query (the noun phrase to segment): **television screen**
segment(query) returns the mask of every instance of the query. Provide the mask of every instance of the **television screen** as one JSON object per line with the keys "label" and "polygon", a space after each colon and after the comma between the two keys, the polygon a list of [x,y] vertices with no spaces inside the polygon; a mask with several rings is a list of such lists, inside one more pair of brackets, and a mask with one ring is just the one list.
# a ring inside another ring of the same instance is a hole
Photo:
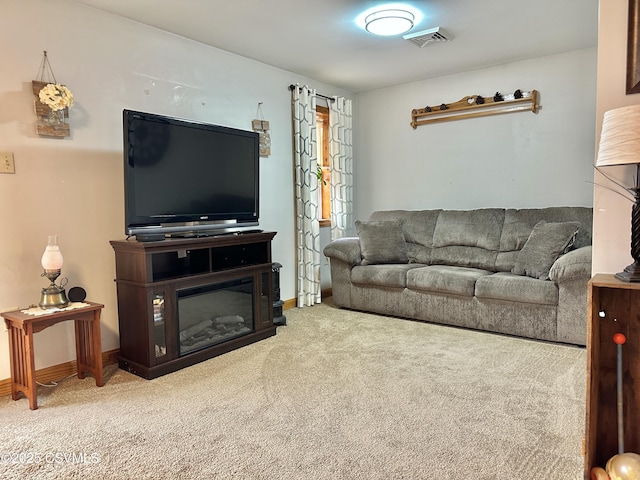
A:
{"label": "television screen", "polygon": [[202,123],[147,113],[123,110],[124,143],[125,203],[126,230],[128,235],[154,232],[169,233],[220,228],[230,223],[240,226],[258,225],[259,212],[259,137],[255,132]]}

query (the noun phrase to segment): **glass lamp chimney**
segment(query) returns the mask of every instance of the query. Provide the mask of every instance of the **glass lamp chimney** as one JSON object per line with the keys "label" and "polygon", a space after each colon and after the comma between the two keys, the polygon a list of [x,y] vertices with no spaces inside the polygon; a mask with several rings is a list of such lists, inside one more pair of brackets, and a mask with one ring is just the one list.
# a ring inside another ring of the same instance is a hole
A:
{"label": "glass lamp chimney", "polygon": [[44,252],[41,259],[41,263],[44,270],[60,270],[63,264],[63,257],[61,253],[60,249],[58,245],[57,235],[49,235],[48,238],[48,242]]}
{"label": "glass lamp chimney", "polygon": [[41,264],[44,270],[42,275],[48,278],[51,282],[49,286],[42,289],[39,306],[44,309],[53,308],[63,308],[67,306],[69,302],[64,289],[65,279],[62,281],[60,286],[55,284],[55,280],[59,277],[63,263],[63,257],[59,248],[57,239],[57,235],[48,236],[48,242],[44,252],[41,258]]}

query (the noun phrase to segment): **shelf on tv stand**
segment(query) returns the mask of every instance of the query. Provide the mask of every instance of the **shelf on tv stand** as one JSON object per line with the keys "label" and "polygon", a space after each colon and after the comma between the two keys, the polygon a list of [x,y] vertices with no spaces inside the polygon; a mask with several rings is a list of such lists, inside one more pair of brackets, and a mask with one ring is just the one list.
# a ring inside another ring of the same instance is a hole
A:
{"label": "shelf on tv stand", "polygon": [[[276,232],[255,232],[235,235],[189,238],[173,238],[152,242],[140,242],[132,240],[110,241],[115,253],[120,337],[120,367],[144,378],[151,379],[274,335],[276,331],[273,322],[273,291],[271,242]],[[249,332],[181,355],[180,327],[178,317],[179,293],[193,289],[205,289],[234,284],[243,281],[252,286],[252,324]],[[161,307],[163,312],[153,311]]]}

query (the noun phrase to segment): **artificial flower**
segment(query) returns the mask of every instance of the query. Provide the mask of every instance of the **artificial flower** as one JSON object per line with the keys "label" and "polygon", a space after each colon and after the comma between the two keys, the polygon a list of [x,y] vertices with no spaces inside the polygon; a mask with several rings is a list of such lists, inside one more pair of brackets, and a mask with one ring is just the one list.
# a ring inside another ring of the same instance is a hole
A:
{"label": "artificial flower", "polygon": [[67,107],[71,107],[73,104],[73,94],[66,86],[58,84],[49,83],[39,91],[39,97],[40,101],[48,106],[54,111],[61,110]]}

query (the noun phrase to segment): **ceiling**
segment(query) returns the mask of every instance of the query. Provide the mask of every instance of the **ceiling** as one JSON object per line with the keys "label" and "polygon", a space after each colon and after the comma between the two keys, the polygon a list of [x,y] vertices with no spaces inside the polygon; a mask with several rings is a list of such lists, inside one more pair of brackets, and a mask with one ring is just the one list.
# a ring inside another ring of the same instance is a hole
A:
{"label": "ceiling", "polygon": [[421,10],[424,18],[412,29],[413,33],[439,27],[452,39],[446,42],[433,42],[422,48],[401,37],[376,37],[356,26],[355,19],[362,11],[384,2],[353,0],[70,0],[74,3],[85,5],[133,20],[356,93],[433,77],[484,68],[526,59],[595,46],[597,42],[598,0],[429,0],[404,2]]}

